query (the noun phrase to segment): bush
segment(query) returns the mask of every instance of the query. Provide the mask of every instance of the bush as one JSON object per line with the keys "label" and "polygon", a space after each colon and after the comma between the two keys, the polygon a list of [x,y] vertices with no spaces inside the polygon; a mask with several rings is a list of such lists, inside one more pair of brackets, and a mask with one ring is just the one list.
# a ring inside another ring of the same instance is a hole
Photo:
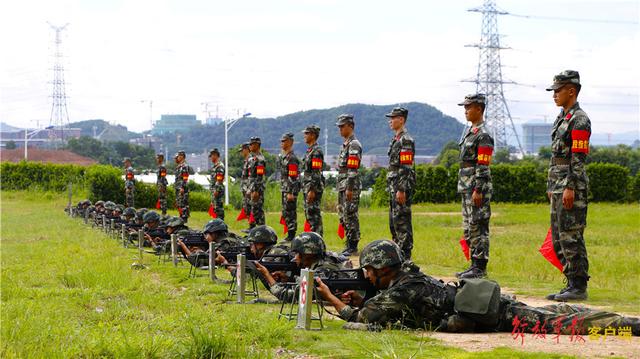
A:
{"label": "bush", "polygon": [[630,181],[629,172],[628,168],[616,164],[606,163],[590,163],[586,168],[589,179],[589,199],[593,201],[623,201],[627,199],[628,182]]}
{"label": "bush", "polygon": [[518,166],[516,165],[501,164],[491,166],[491,172],[493,187],[493,193],[492,200],[498,202],[528,203],[535,202],[541,202],[546,200],[546,175],[536,170],[535,166],[531,165]]}
{"label": "bush", "polygon": [[0,171],[2,178],[2,189],[7,190],[25,190],[62,191],[66,190],[69,182],[77,185],[84,186],[84,181],[85,167],[75,165],[51,164],[35,162],[28,162],[22,161],[18,163],[4,162],[0,164]]}
{"label": "bush", "polygon": [[88,167],[85,176],[85,181],[89,191],[89,199],[94,202],[99,200],[108,201],[112,201],[116,203],[124,203],[124,181],[122,178],[122,173],[120,169],[107,165],[93,165],[95,166]]}
{"label": "bush", "polygon": [[632,177],[630,181],[631,183],[630,200],[632,201],[636,201],[636,202],[640,201],[640,172],[639,172],[633,177]]}

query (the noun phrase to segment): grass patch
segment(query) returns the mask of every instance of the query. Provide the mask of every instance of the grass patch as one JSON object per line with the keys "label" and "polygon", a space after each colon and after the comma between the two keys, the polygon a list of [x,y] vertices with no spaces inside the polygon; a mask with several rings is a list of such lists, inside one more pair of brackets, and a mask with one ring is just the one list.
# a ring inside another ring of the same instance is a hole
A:
{"label": "grass patch", "polygon": [[[340,329],[343,321],[327,319],[323,332],[306,332],[293,329],[295,323],[277,320],[278,305],[245,305],[227,304],[227,286],[209,283],[206,276],[186,279],[187,267],[158,264],[153,256],[144,257],[149,270],[136,271],[129,268],[136,255],[136,250],[128,250],[77,220],[66,218],[62,210],[66,203],[66,196],[53,193],[19,192],[2,192],[1,229],[1,341],[0,356],[4,358],[25,357],[65,358],[72,357],[221,358],[248,357],[292,357],[303,355],[318,357],[364,357],[379,358],[406,357],[461,358],[481,356],[495,358],[530,357],[559,357],[553,355],[521,352],[510,349],[499,349],[479,354],[447,346],[425,335],[394,330],[380,333],[354,332]],[[640,236],[637,205],[596,204],[591,206],[586,236],[591,263],[590,304],[612,305],[617,310],[633,312],[640,306],[638,276],[640,269],[637,240]],[[493,278],[523,294],[542,295],[561,286],[561,275],[536,252],[548,228],[548,207],[541,205],[521,205],[499,204],[493,207],[496,215],[492,223],[492,249],[489,267]],[[414,210],[415,258],[426,273],[449,276],[467,265],[456,242],[461,232],[457,204],[415,206]],[[387,218],[384,210],[362,210],[362,246],[375,239],[388,237]],[[330,249],[339,250],[343,245],[336,235],[337,215],[328,212],[324,217],[327,241]],[[199,229],[208,219],[206,213],[195,213],[189,223]],[[280,232],[279,213],[268,213],[266,220]],[[230,221],[231,228],[238,230],[246,224]],[[228,219],[238,214],[229,210]]]}

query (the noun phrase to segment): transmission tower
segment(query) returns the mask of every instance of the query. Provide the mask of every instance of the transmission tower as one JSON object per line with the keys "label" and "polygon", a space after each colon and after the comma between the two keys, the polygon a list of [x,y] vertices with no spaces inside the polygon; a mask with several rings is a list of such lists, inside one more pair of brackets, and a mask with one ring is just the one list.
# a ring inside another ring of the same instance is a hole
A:
{"label": "transmission tower", "polygon": [[497,9],[494,0],[485,0],[481,7],[467,10],[469,11],[482,13],[482,23],[480,43],[468,46],[479,48],[479,61],[475,80],[464,80],[476,84],[476,91],[487,95],[487,105],[485,109],[485,121],[494,140],[496,149],[508,148],[508,134],[514,136],[520,153],[524,153],[504,96],[503,84],[516,84],[512,81],[503,80],[501,68],[500,50],[509,49],[500,45],[500,36],[497,23],[498,15],[505,15],[509,13]]}
{"label": "transmission tower", "polygon": [[64,141],[64,129],[69,123],[69,118],[66,100],[67,98],[65,88],[64,72],[63,57],[61,47],[62,40],[61,35],[62,31],[69,25],[68,23],[63,26],[55,26],[49,23],[50,27],[55,31],[55,42],[53,74],[52,89],[52,107],[50,117],[50,125],[59,128],[62,134],[62,141]]}

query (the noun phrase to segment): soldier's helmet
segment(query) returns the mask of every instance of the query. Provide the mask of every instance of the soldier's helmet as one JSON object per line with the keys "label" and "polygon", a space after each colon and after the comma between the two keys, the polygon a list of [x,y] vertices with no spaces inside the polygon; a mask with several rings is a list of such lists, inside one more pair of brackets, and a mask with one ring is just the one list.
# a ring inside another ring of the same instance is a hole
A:
{"label": "soldier's helmet", "polygon": [[123,211],[123,215],[126,217],[134,217],[136,216],[136,212],[134,208],[132,207],[128,207]]}
{"label": "soldier's helmet", "polygon": [[205,234],[209,233],[222,232],[226,232],[228,231],[228,227],[225,222],[221,219],[217,218],[215,218],[206,223],[203,228],[203,233]]}
{"label": "soldier's helmet", "polygon": [[146,223],[155,222],[160,220],[160,216],[157,212],[153,211],[149,211],[144,214],[143,219],[144,223]]}
{"label": "soldier's helmet", "polygon": [[[168,219],[166,223],[167,227],[178,227],[184,225],[184,221],[182,218],[178,217],[172,217]],[[148,212],[151,213],[157,213],[155,212]]]}
{"label": "soldier's helmet", "polygon": [[389,240],[379,239],[381,240],[376,240],[368,244],[362,251],[359,259],[360,263],[360,267],[370,266],[376,269],[379,269],[392,266],[403,263],[404,259],[401,250],[397,244]]}
{"label": "soldier's helmet", "polygon": [[248,237],[249,242],[254,243],[258,243],[275,244],[277,241],[277,235],[275,231],[270,227],[265,225],[261,225],[255,227],[249,232]]}
{"label": "soldier's helmet", "polygon": [[322,238],[318,233],[314,232],[305,232],[294,238],[291,244],[291,251],[301,254],[308,254],[320,256],[324,255],[326,248],[325,244]]}
{"label": "soldier's helmet", "polygon": [[121,214],[124,211],[125,207],[123,205],[119,204],[117,206],[116,204],[115,210],[120,212]]}
{"label": "soldier's helmet", "polygon": [[105,202],[101,200],[100,200],[96,202],[95,205],[96,207],[100,206],[104,206]]}
{"label": "soldier's helmet", "polygon": [[104,205],[104,208],[107,210],[114,210],[116,209],[116,205],[115,203],[111,201],[107,201]]}
{"label": "soldier's helmet", "polygon": [[136,214],[136,219],[139,220],[143,219],[144,217],[144,216],[148,210],[149,209],[143,208],[142,208],[138,210]]}
{"label": "soldier's helmet", "polygon": [[92,204],[92,202],[88,199],[87,199],[83,201],[83,204],[87,206],[93,205]]}

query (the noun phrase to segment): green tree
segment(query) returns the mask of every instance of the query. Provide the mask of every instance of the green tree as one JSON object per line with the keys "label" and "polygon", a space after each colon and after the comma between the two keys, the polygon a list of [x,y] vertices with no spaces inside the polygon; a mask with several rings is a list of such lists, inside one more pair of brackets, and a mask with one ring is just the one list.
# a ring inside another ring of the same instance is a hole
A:
{"label": "green tree", "polygon": [[17,147],[16,143],[12,140],[11,140],[7,142],[5,146],[5,149],[11,150],[12,149],[16,149]]}
{"label": "green tree", "polygon": [[459,150],[455,149],[448,149],[443,153],[439,156],[439,160],[438,164],[439,164],[447,168],[451,167],[454,164],[459,162],[460,153]]}
{"label": "green tree", "polygon": [[511,160],[510,154],[508,149],[504,148],[502,148],[494,152],[493,159],[493,163],[512,163],[515,161]]}
{"label": "green tree", "polygon": [[551,158],[552,154],[550,146],[541,146],[538,153],[538,159],[542,160],[547,161]]}

